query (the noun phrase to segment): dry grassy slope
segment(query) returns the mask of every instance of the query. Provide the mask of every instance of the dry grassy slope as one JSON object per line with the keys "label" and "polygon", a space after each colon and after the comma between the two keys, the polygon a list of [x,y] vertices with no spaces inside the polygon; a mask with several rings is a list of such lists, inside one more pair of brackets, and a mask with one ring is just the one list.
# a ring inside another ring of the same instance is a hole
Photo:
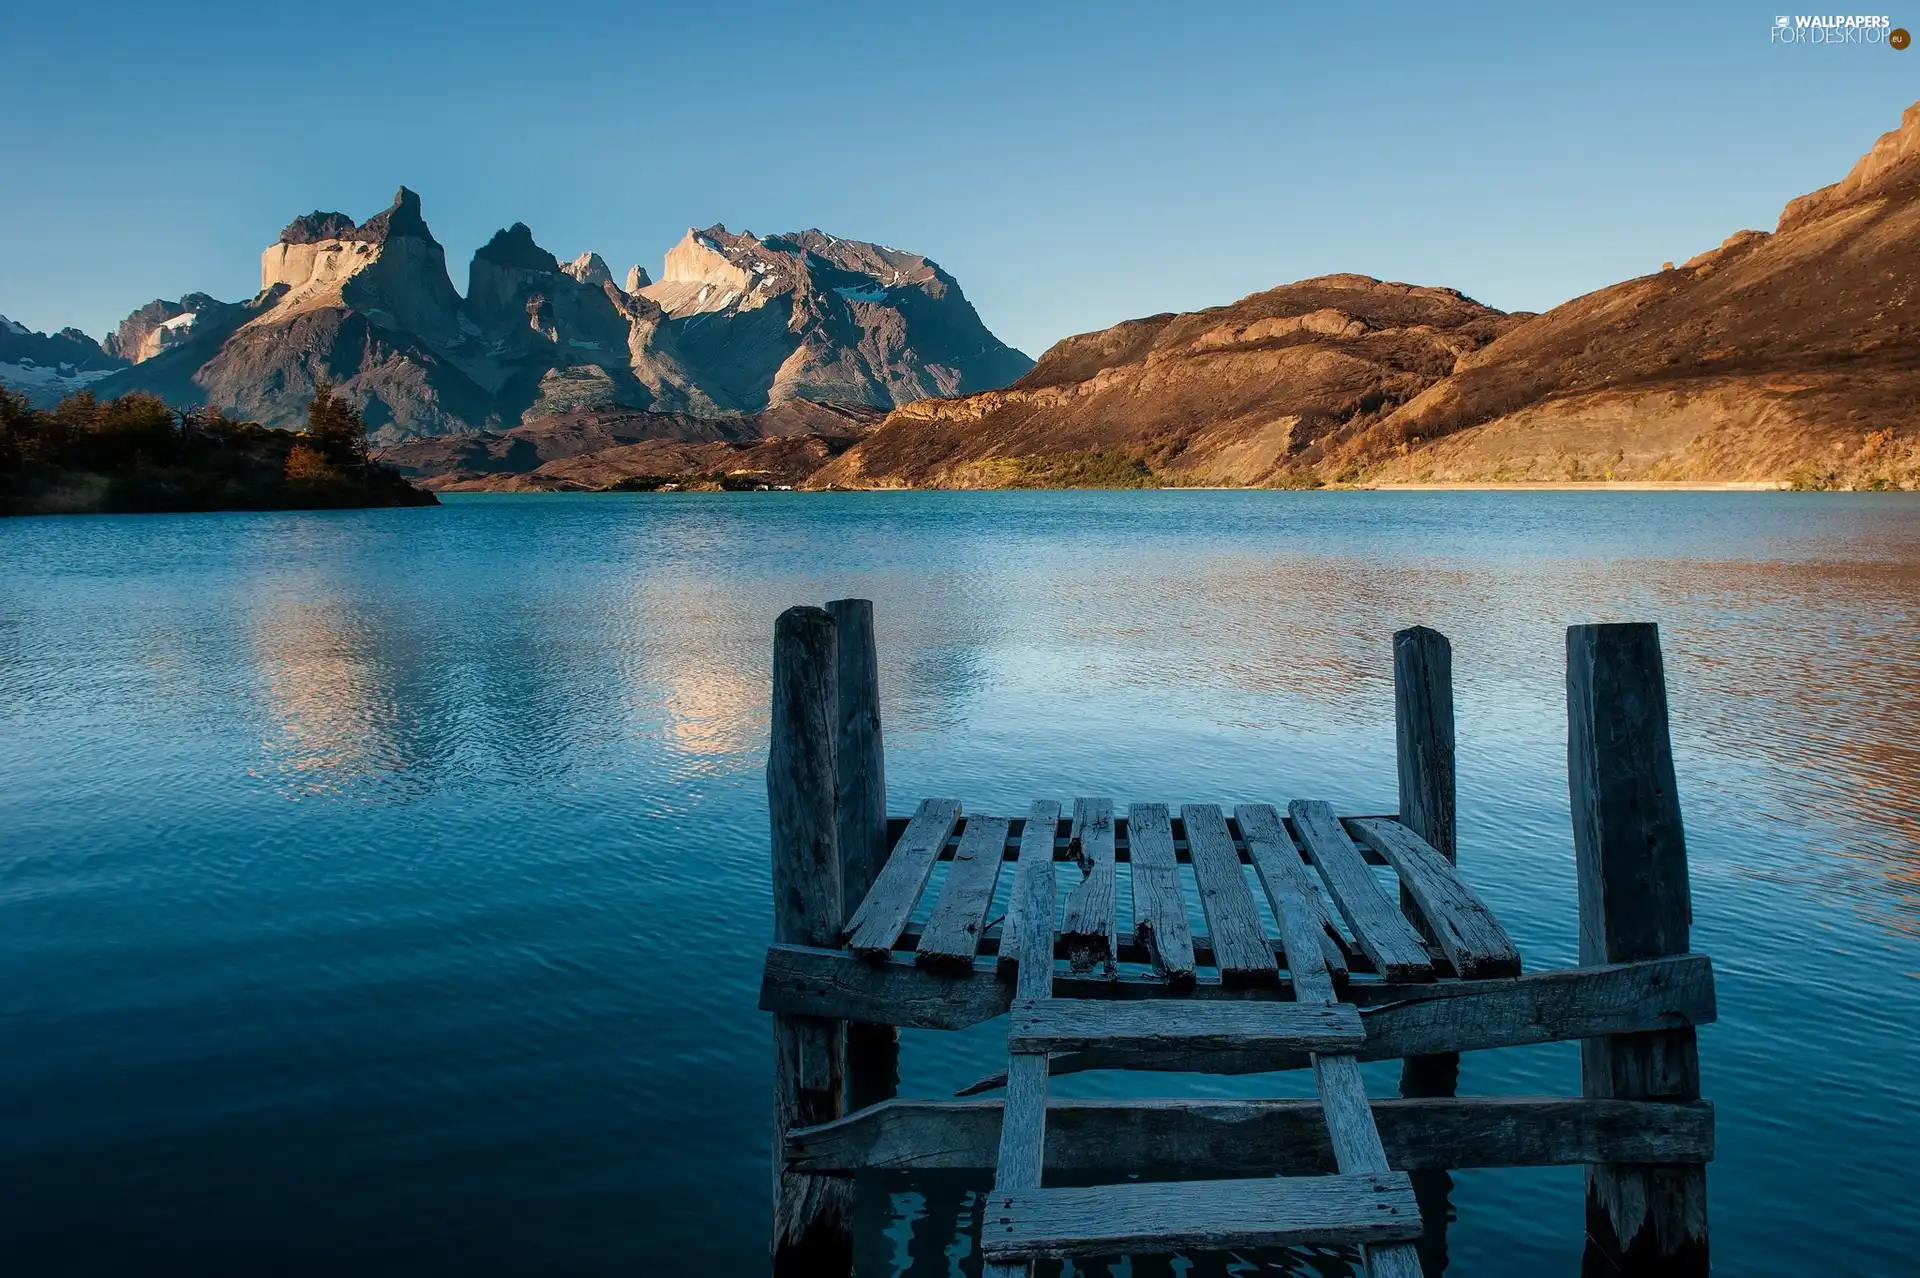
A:
{"label": "dry grassy slope", "polygon": [[987,487],[1016,482],[1017,460],[1097,451],[1141,457],[1165,480],[1197,484],[1270,482],[1321,461],[1329,447],[1372,424],[1452,370],[1460,357],[1485,345],[1518,321],[1449,290],[1386,283],[1356,274],[1315,278],[1250,296],[1232,305],[1184,315],[1162,315],[1067,339],[1051,348],[1030,372],[1010,387],[953,400],[926,400],[894,410],[866,440],[813,477],[813,485]]}
{"label": "dry grassy slope", "polygon": [[[425,487],[440,491],[553,488],[555,479],[572,488],[606,487],[638,475],[676,475],[711,470],[776,468],[781,483],[796,482],[829,458],[828,448],[764,449],[740,462],[730,454],[780,440],[832,439],[836,446],[870,428],[883,413],[866,405],[824,404],[795,399],[755,415],[708,417],[611,409],[592,409],[545,417],[505,432],[414,438],[378,451],[377,457]],[[795,471],[809,457],[812,464]]]}
{"label": "dry grassy slope", "polygon": [[1795,479],[1808,482],[1920,483],[1920,307],[1913,290],[1920,259],[1920,103],[1841,182],[1788,204],[1775,234],[1744,231],[1681,266],[1599,290],[1547,312],[1466,359],[1462,368],[1353,442],[1347,463],[1365,463],[1380,481],[1597,478],[1701,480]]}
{"label": "dry grassy slope", "polygon": [[1085,459],[1095,449],[1145,461],[1163,483],[1278,483],[1543,480],[1791,480],[1819,485],[1920,486],[1920,315],[1913,293],[1920,256],[1920,103],[1840,182],[1789,203],[1774,234],[1744,231],[1675,269],[1613,285],[1521,322],[1451,293],[1338,275],[1276,289],[1217,310],[1133,321],[1058,343],[1031,372],[1005,391],[904,405],[868,439],[815,476],[815,484],[987,486],[1126,472]]}
{"label": "dry grassy slope", "polygon": [[667,439],[655,439],[552,460],[528,472],[479,474],[470,472],[441,476],[424,484],[434,491],[602,491],[646,480],[648,486],[671,481],[683,487],[720,487],[722,478],[733,484],[798,485],[850,442],[852,437],[810,434],[767,438],[748,442],[715,441],[698,443]]}

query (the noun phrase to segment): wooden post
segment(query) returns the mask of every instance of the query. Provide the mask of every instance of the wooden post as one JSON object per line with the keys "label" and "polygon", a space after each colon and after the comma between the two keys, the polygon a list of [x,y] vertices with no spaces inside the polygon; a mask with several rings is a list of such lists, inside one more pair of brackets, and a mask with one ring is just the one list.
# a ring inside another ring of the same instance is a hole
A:
{"label": "wooden post", "polygon": [[[1450,641],[1439,632],[1421,625],[1397,632],[1393,640],[1399,820],[1452,862],[1457,860],[1455,732]],[[1452,1183],[1450,1173],[1442,1168],[1410,1172],[1425,1232],[1417,1244],[1423,1270],[1431,1274],[1445,1273],[1448,1259],[1447,1238]],[[1457,1094],[1460,1057],[1457,1053],[1411,1056],[1403,1060],[1400,1094],[1406,1098],[1450,1098]],[[1426,933],[1428,929],[1404,884],[1401,890],[1401,909]]]}
{"label": "wooden post", "polygon": [[[1649,624],[1571,626],[1567,633],[1568,771],[1579,896],[1579,956],[1582,966],[1683,954],[1690,946],[1690,885],[1670,739],[1666,693],[1657,626]],[[1704,1278],[1709,1270],[1704,1166],[1610,1164],[1590,1165],[1587,1172],[1587,1238],[1582,1275],[1643,1275],[1647,1278]],[[1700,1094],[1695,1030],[1688,1028],[1583,1040],[1583,1092],[1587,1097],[1694,1101]]]}
{"label": "wooden post", "polygon": [[[843,916],[841,871],[836,832],[837,648],[833,618],[821,608],[797,607],[782,613],[775,625],[767,782],[771,835],[775,942],[826,947],[836,945]],[[842,1022],[814,1017],[777,1015],[774,1020],[775,1060],[773,1271],[778,1276],[851,1274],[851,1190],[845,1183],[785,1171],[785,1135],[789,1129],[843,1116],[844,1037]]]}
{"label": "wooden post", "polygon": [[[841,599],[826,604],[837,634],[837,834],[842,875],[842,921],[851,917],[872,886],[887,858],[886,795],[875,634],[871,600]],[[847,1105],[852,1111],[892,1098],[898,1090],[899,1033],[894,1026],[855,1022],[847,1026]]]}

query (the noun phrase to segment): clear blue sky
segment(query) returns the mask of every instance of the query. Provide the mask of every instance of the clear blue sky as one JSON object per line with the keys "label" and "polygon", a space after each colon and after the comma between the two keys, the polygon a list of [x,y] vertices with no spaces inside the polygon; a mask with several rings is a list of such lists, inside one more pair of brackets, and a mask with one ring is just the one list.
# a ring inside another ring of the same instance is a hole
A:
{"label": "clear blue sky", "polygon": [[[1537,310],[1711,246],[1739,227],[1771,228],[1785,200],[1837,178],[1920,94],[1920,49],[1771,47],[1772,9],[1751,4],[1448,6],[1182,2],[1014,3],[450,3],[67,2],[13,5],[0,36],[0,312],[43,330],[74,323],[98,336],[139,303],[196,290],[235,300],[256,290],[258,253],[295,214],[337,208],[364,220],[403,182],[417,190],[461,289],[470,253],[498,227],[520,219],[556,254],[599,250],[618,274],[636,260],[657,274],[661,255],[690,224],[766,233],[810,226],[927,253],[956,275],[992,329],[1027,350],[1132,316],[1218,304],[1294,278],[1339,270],[1455,287],[1499,308]],[[1920,7],[1893,20],[1920,30]]]}

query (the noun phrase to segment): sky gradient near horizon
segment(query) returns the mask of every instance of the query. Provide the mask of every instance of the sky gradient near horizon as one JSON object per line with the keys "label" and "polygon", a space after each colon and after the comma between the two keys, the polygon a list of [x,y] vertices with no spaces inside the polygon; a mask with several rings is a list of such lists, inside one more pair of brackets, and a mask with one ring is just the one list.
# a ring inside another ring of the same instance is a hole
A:
{"label": "sky gradient near horizon", "polygon": [[[366,219],[403,183],[415,189],[463,293],[470,254],[499,227],[522,220],[562,259],[592,248],[621,276],[636,261],[657,276],[662,255],[690,225],[779,232],[810,227],[925,253],[953,273],[994,332],[1035,356],[1059,337],[1159,311],[1199,309],[1306,276],[1342,270],[1457,289],[1500,309],[1536,310],[1707,249],[1741,227],[1771,228],[1787,199],[1836,180],[1920,94],[1920,48],[1773,46],[1774,10],[1749,5],[1436,7],[1204,3],[733,4],[416,2],[360,7],[107,2],[28,6],[6,17],[0,127],[0,312],[39,330],[75,324],[98,337],[146,300],[200,290],[233,301],[258,288],[258,254],[294,216],[319,207]],[[1920,29],[1920,6],[1892,22]]]}

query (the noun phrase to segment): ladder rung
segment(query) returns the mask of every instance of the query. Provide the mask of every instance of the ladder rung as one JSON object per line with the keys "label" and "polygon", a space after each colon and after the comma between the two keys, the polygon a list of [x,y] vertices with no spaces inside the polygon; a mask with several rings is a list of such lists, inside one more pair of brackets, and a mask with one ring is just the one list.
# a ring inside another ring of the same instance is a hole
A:
{"label": "ladder rung", "polygon": [[1422,1229],[1410,1181],[1404,1172],[1378,1174],[1176,1182],[1140,1182],[1095,1187],[995,1191],[989,1196],[982,1229],[982,1247],[985,1258],[1060,1257],[1292,1245],[1376,1245],[1418,1238]]}
{"label": "ladder rung", "polygon": [[1272,1001],[1171,1001],[1113,1002],[1077,999],[1014,1000],[1011,1011],[1008,1046],[1014,1051],[1064,1051],[1096,1046],[1174,1047],[1204,1050],[1290,1050],[1306,1052],[1356,1052],[1366,1038],[1358,1008],[1349,1004],[1317,1005]]}

